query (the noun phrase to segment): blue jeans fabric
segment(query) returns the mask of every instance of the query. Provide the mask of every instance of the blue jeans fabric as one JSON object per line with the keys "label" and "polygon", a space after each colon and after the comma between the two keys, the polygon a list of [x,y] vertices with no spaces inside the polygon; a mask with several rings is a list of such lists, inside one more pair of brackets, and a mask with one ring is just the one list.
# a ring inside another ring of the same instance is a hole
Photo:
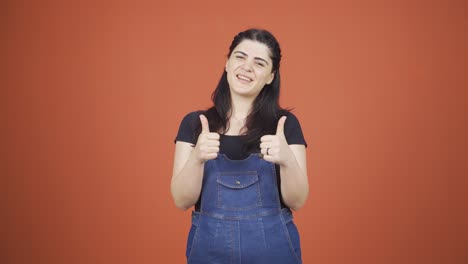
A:
{"label": "blue jeans fabric", "polygon": [[238,264],[262,263],[277,264],[302,263],[298,230],[293,222],[292,212],[287,208],[281,208],[275,168],[274,164],[263,160],[259,154],[252,154],[244,160],[231,160],[223,154],[219,154],[216,159],[205,162],[204,175],[201,196],[200,212],[192,212],[192,224],[189,234],[186,254],[188,264],[227,263]]}

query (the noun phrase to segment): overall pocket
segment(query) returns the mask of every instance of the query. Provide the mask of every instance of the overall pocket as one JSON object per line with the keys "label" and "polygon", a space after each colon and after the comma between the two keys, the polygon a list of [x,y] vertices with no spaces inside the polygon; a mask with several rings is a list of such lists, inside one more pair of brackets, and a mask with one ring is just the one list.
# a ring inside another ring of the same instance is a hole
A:
{"label": "overall pocket", "polygon": [[261,196],[258,175],[256,171],[248,171],[246,172],[219,172],[217,179],[217,207],[227,210],[234,210],[238,211],[251,209],[262,205],[261,200]]}

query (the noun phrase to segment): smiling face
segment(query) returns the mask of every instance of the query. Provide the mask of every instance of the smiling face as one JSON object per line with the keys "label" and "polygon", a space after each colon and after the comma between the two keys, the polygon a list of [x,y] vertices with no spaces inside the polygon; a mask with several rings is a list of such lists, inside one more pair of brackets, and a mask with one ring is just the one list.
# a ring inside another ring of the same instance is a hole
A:
{"label": "smiling face", "polygon": [[233,50],[226,64],[227,79],[230,88],[231,94],[236,94],[242,96],[255,98],[260,93],[264,86],[270,84],[274,78],[274,73],[272,73],[272,61],[270,57],[270,50],[266,45],[260,42],[251,40],[245,39]]}

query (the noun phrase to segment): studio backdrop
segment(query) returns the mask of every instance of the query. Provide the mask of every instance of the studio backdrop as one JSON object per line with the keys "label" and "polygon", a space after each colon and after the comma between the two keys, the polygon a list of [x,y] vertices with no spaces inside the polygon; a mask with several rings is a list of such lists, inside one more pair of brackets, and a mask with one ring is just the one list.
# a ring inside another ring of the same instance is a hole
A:
{"label": "studio backdrop", "polygon": [[1,125],[1,263],[69,264],[74,263],[184,263],[187,234],[190,227],[190,210],[182,211],[175,207],[170,192],[175,137],[182,118],[189,112],[211,107],[210,97],[223,71],[230,42],[238,32],[255,26],[272,32],[280,41],[283,57],[281,68],[281,106],[293,109],[301,124],[306,141],[310,195],[305,206],[293,214],[300,232],[304,263],[338,264],[433,263],[461,263],[466,259],[466,234],[461,181],[451,177],[460,173],[452,143],[466,145],[466,135],[457,138],[467,125],[463,109],[466,103],[467,71],[467,5],[461,1],[179,1],[4,1],[1,5],[2,63],[0,95]]}

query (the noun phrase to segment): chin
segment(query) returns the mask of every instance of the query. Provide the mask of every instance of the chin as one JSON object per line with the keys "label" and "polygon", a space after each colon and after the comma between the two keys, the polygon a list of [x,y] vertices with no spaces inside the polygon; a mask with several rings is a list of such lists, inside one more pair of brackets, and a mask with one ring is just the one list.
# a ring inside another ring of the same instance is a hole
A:
{"label": "chin", "polygon": [[245,97],[248,98],[255,98],[258,94],[259,93],[255,93],[251,90],[244,90],[242,91],[238,90],[234,90],[230,92],[233,93],[239,96]]}

